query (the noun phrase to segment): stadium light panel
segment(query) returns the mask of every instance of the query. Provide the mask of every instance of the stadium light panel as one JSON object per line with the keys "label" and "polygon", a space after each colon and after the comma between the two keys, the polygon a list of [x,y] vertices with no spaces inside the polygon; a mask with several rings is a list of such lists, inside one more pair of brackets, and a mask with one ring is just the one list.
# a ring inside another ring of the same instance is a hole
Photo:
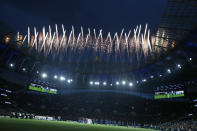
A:
{"label": "stadium light panel", "polygon": [[152,79],[155,77],[152,75],[149,77]]}
{"label": "stadium light panel", "polygon": [[12,91],[10,90],[4,90],[7,92],[12,93]]}
{"label": "stadium light panel", "polygon": [[65,77],[61,76],[60,75],[60,80],[63,81],[65,81]]}
{"label": "stadium light panel", "polygon": [[117,80],[116,85],[119,85],[119,82]]}
{"label": "stadium light panel", "polygon": [[194,99],[193,102],[197,102],[197,99]]}
{"label": "stadium light panel", "polygon": [[3,96],[7,97],[7,94],[2,93],[1,96]]}
{"label": "stadium light panel", "polygon": [[57,79],[59,77],[56,75],[54,75],[54,79]]}
{"label": "stadium light panel", "polygon": [[178,68],[182,68],[180,64],[177,65]]}
{"label": "stadium light panel", "polygon": [[12,68],[14,67],[14,64],[12,63],[11,62],[9,66]]}
{"label": "stadium light panel", "polygon": [[67,80],[68,83],[72,83],[71,82],[70,78],[69,80]]}
{"label": "stadium light panel", "polygon": [[168,71],[166,72],[171,73],[171,70],[169,69],[166,70]]}
{"label": "stadium light panel", "polygon": [[93,81],[90,81],[90,85],[93,85]]}
{"label": "stadium light panel", "polygon": [[126,81],[122,81],[122,84],[125,85],[126,83]]}
{"label": "stadium light panel", "polygon": [[133,84],[131,81],[129,84],[130,87],[134,85]]}
{"label": "stadium light panel", "polygon": [[93,84],[97,85],[100,85],[100,82],[96,82]]}
{"label": "stadium light panel", "polygon": [[47,74],[46,73],[42,73],[41,77],[42,75],[42,78],[47,78]]}
{"label": "stadium light panel", "polygon": [[26,69],[26,68],[22,68],[22,69],[25,73]]}
{"label": "stadium light panel", "polygon": [[5,101],[5,104],[11,104],[11,102],[7,101]]}

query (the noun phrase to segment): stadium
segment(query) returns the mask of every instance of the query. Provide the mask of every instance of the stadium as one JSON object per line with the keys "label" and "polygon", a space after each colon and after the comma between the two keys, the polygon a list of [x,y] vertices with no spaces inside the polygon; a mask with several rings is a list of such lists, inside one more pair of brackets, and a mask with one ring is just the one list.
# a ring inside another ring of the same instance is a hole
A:
{"label": "stadium", "polygon": [[[50,22],[36,26],[33,25],[25,26],[25,30],[20,30],[13,28],[10,23],[15,23],[12,21],[0,20],[0,130],[3,131],[61,131],[65,130],[72,131],[152,131],[156,130],[167,131],[197,131],[197,0],[167,0],[164,9],[159,16],[159,23],[156,27],[156,34],[152,33],[151,28],[152,25],[148,23],[132,25],[133,28],[124,28],[119,31],[106,32],[104,29],[92,28],[80,26],[69,26],[69,22],[65,24],[50,24]],[[7,7],[10,3],[1,3],[6,5],[1,9],[9,9],[14,18],[14,13],[12,9]],[[61,16],[58,20],[63,21]]]}

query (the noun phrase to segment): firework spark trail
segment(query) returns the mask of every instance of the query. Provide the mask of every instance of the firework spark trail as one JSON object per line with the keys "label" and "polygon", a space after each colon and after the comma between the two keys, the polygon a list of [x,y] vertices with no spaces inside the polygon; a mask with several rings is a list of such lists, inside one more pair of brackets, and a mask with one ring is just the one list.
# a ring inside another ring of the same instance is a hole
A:
{"label": "firework spark trail", "polygon": [[28,36],[27,34],[28,38],[28,46],[30,43],[30,27],[28,27]]}
{"label": "firework spark trail", "polygon": [[[146,59],[152,51],[152,47],[153,45],[154,44],[150,38],[150,31],[147,24],[146,25],[143,33],[141,33],[142,28],[141,25],[137,26],[133,31],[133,37],[131,34],[131,30],[127,33],[125,33],[123,28],[120,34],[116,33],[112,36],[110,32],[108,33],[106,38],[103,38],[102,29],[97,33],[95,29],[93,29],[93,34],[88,27],[88,33],[84,35],[84,31],[82,26],[79,34],[75,36],[75,31],[73,25],[70,32],[71,33],[66,34],[66,30],[64,29],[64,25],[60,26],[62,27],[62,33],[59,33],[57,24],[55,24],[55,30],[53,33],[50,24],[47,32],[44,26],[42,29],[42,32],[38,32],[35,26],[32,33],[29,26],[28,29],[27,34],[23,39],[23,40],[22,44],[26,44],[28,48],[29,47],[30,47],[39,53],[43,52],[45,56],[51,55],[56,56],[60,55],[65,57],[70,55],[72,59],[76,53],[81,52],[88,50],[94,50],[94,54],[99,57],[105,57],[109,59],[111,54],[115,53],[114,56],[116,62],[117,60],[122,58],[120,57],[125,55],[123,54],[127,54],[128,58],[130,58],[134,52],[137,60],[138,61],[140,60],[142,56]],[[17,34],[17,39],[19,39],[19,31]],[[128,59],[131,61],[133,60]],[[26,39],[27,36],[27,41]]]}

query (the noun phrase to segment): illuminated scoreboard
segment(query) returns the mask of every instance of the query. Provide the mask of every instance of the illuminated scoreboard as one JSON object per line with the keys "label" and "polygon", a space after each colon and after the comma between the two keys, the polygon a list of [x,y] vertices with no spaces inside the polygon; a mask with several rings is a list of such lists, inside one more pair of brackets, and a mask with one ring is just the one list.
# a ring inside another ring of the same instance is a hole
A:
{"label": "illuminated scoreboard", "polygon": [[184,90],[181,90],[177,91],[165,91],[155,92],[154,99],[162,99],[173,98],[184,97]]}
{"label": "illuminated scoreboard", "polygon": [[46,87],[36,84],[31,83],[28,88],[30,90],[36,91],[39,92],[48,93],[53,94],[57,94],[57,89],[53,89],[53,88]]}

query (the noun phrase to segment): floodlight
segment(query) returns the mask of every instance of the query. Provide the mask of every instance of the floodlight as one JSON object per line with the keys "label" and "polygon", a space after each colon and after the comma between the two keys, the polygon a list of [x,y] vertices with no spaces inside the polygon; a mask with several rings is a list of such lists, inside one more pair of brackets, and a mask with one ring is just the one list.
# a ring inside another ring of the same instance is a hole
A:
{"label": "floodlight", "polygon": [[122,81],[122,84],[125,85],[126,83],[126,81]]}
{"label": "floodlight", "polygon": [[177,65],[178,68],[182,68],[180,64]]}
{"label": "floodlight", "polygon": [[69,80],[67,80],[68,83],[72,83],[71,82],[70,78]]}
{"label": "floodlight", "polygon": [[14,65],[13,63],[9,63],[11,64],[9,65],[11,68],[15,66]]}
{"label": "floodlight", "polygon": [[47,78],[47,74],[46,73],[42,73],[41,77],[42,75],[42,78]]}
{"label": "floodlight", "polygon": [[93,84],[98,85],[100,84],[100,82],[96,82]]}
{"label": "floodlight", "polygon": [[133,86],[133,83],[131,82],[130,81],[129,86]]}
{"label": "floodlight", "polygon": [[119,85],[119,82],[117,80],[116,85]]}
{"label": "floodlight", "polygon": [[143,78],[142,82],[146,82],[148,80],[144,79]]}
{"label": "floodlight", "polygon": [[54,79],[57,79],[59,77],[56,75],[54,75]]}
{"label": "floodlight", "polygon": [[60,80],[63,81],[65,81],[65,77],[64,76],[60,76]]}
{"label": "floodlight", "polygon": [[93,81],[90,81],[90,85],[93,85]]}
{"label": "floodlight", "polygon": [[25,73],[26,69],[26,68],[22,68],[22,69]]}
{"label": "floodlight", "polygon": [[152,75],[149,77],[152,79],[155,77]]}

